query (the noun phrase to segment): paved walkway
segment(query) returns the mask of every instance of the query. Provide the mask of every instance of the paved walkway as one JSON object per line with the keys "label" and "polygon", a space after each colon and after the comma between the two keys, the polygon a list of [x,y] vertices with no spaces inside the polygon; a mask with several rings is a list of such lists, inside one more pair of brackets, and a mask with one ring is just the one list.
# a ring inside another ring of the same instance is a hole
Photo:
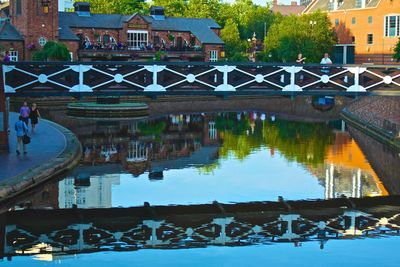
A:
{"label": "paved walkway", "polygon": [[[10,113],[10,153],[0,153],[0,186],[8,180],[21,174],[37,167],[57,157],[65,150],[67,143],[65,135],[51,124],[44,120],[40,120],[35,133],[30,133],[31,139],[31,143],[27,147],[27,155],[16,155],[16,137],[14,127],[15,122],[18,120],[18,113]],[[31,130],[30,125],[28,130]],[[20,150],[22,153],[22,148]]]}

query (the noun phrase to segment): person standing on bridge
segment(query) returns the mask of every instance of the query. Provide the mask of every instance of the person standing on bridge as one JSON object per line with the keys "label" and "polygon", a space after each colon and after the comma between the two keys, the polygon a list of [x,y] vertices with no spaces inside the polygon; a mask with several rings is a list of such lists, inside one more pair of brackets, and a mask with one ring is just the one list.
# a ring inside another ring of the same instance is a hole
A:
{"label": "person standing on bridge", "polygon": [[17,137],[16,152],[18,156],[20,153],[20,147],[22,142],[23,149],[23,153],[25,154],[27,153],[26,148],[26,144],[23,139],[26,134],[27,136],[28,132],[28,128],[24,121],[22,116],[19,116],[19,122],[18,120],[15,124],[15,129]]}
{"label": "person standing on bridge", "polygon": [[28,106],[26,100],[25,102],[24,100],[23,105],[20,109],[20,116],[22,116],[24,123],[25,121],[26,126],[30,125],[29,124],[30,108]]}
{"label": "person standing on bridge", "polygon": [[38,118],[42,117],[40,115],[39,109],[37,107],[36,103],[33,103],[31,108],[30,110],[29,117],[31,121],[32,129],[32,133],[35,132],[36,126],[38,123]]}

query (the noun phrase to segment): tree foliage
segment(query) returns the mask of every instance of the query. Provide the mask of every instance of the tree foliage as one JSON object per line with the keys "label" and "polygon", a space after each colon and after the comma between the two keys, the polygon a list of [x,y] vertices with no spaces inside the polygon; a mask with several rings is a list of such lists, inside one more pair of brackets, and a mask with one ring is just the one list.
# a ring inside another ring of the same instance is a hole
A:
{"label": "tree foliage", "polygon": [[108,14],[127,14],[125,15],[133,14],[137,12],[144,14],[147,14],[149,10],[148,5],[144,0],[85,0],[91,4],[91,12],[95,13]]}
{"label": "tree foliage", "polygon": [[227,57],[230,57],[236,54],[236,53],[240,53],[243,49],[244,45],[243,46],[243,42],[240,38],[240,35],[237,24],[232,20],[234,19],[228,19],[226,23],[224,28],[221,31],[221,38],[225,43],[225,47],[227,55]]}
{"label": "tree foliage", "polygon": [[71,60],[70,53],[68,49],[65,44],[56,42],[54,41],[49,41],[44,45],[43,49],[34,53],[32,59],[36,61],[67,61]]}
{"label": "tree foliage", "polygon": [[316,12],[316,13],[299,16],[290,15],[290,16],[282,17],[273,24],[269,30],[265,42],[265,50],[266,54],[272,55],[271,60],[275,61],[292,62],[296,60],[298,53],[302,53],[307,59],[307,63],[318,63],[325,52],[331,52],[333,46],[336,42],[336,36],[329,19],[326,14]]}
{"label": "tree foliage", "polygon": [[397,60],[398,63],[400,60],[400,37],[397,43],[394,48],[394,53],[393,58]]}
{"label": "tree foliage", "polygon": [[[148,14],[150,5],[165,7],[166,16],[197,18],[213,18],[222,28],[221,37],[226,43],[225,49],[228,60],[232,60],[234,55],[236,59],[243,59],[249,44],[247,40],[252,38],[254,32],[258,40],[264,40],[264,53],[257,56],[259,60],[293,62],[301,51],[306,58],[308,63],[319,61],[324,52],[330,52],[336,40],[333,28],[326,14],[319,12],[308,15],[296,16],[284,16],[271,12],[270,7],[253,4],[252,0],[237,0],[232,3],[216,0],[153,0],[149,3],[142,0],[89,0],[93,13],[109,13],[132,14],[136,12]],[[315,22],[310,25],[310,21]]]}

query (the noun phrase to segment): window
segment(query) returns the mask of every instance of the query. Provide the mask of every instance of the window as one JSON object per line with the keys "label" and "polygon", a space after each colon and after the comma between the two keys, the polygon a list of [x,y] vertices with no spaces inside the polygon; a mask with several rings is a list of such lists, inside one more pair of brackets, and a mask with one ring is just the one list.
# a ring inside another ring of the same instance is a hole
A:
{"label": "window", "polygon": [[148,32],[146,31],[128,31],[128,39],[127,37],[128,48],[133,50],[137,50],[145,48],[148,44]]}
{"label": "window", "polygon": [[216,62],[218,59],[218,50],[211,50],[210,53],[210,61],[212,62]]}
{"label": "window", "polygon": [[362,6],[362,0],[356,0],[355,5],[356,8],[361,8]]}
{"label": "window", "polygon": [[352,35],[352,43],[354,44],[356,40],[354,35],[353,37]]}
{"label": "window", "polygon": [[369,16],[368,19],[368,23],[371,24],[372,24],[373,20],[372,16]]}
{"label": "window", "polygon": [[386,16],[385,19],[385,36],[390,37],[399,36],[400,34],[400,16],[396,15],[391,15],[393,16]]}
{"label": "window", "polygon": [[352,17],[352,23],[353,25],[356,24],[356,18],[354,17]]}
{"label": "window", "polygon": [[9,53],[10,61],[17,62],[18,60],[18,51],[10,51]]}
{"label": "window", "polygon": [[335,25],[338,26],[339,26],[339,19],[335,19]]}
{"label": "window", "polygon": [[41,36],[38,41],[40,46],[42,46],[42,47],[47,43],[47,39],[45,37]]}
{"label": "window", "polygon": [[16,0],[16,15],[21,15],[22,11],[22,6],[21,1],[23,0]]}
{"label": "window", "polygon": [[369,44],[373,44],[373,34],[368,34],[367,37],[367,43]]}

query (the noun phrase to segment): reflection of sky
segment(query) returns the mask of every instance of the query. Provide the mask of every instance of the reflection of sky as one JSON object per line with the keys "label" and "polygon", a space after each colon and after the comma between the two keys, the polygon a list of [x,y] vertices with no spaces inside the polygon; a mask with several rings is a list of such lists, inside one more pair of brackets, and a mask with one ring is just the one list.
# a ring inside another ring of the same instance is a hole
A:
{"label": "reflection of sky", "polygon": [[94,266],[98,267],[121,266],[150,266],[154,267],[161,266],[191,266],[195,267],[200,266],[216,267],[247,266],[304,266],[308,267],[317,266],[329,267],[334,266],[383,266],[388,267],[399,266],[400,255],[397,251],[400,244],[400,236],[388,238],[371,238],[352,240],[331,240],[326,243],[324,250],[319,250],[319,242],[304,242],[301,247],[295,247],[290,243],[278,243],[268,246],[220,247],[212,247],[196,249],[160,250],[141,250],[133,252],[107,252],[88,254],[83,254],[51,262],[44,262],[32,261],[30,257],[14,257],[12,262],[0,262],[4,266],[73,266]]}
{"label": "reflection of sky", "polygon": [[260,201],[269,200],[276,201],[279,195],[287,199],[324,198],[324,188],[319,184],[317,179],[310,174],[300,165],[296,163],[288,163],[286,159],[277,153],[271,158],[268,149],[264,148],[255,152],[242,161],[237,160],[232,157],[220,161],[220,166],[209,175],[200,173],[198,169],[192,168],[165,171],[163,181],[149,182],[147,173],[135,178],[128,174],[121,175],[121,185],[113,187],[112,200],[113,206],[133,206],[142,205],[145,200],[153,205],[183,204],[194,203],[209,203],[215,200],[222,203],[235,202]]}

